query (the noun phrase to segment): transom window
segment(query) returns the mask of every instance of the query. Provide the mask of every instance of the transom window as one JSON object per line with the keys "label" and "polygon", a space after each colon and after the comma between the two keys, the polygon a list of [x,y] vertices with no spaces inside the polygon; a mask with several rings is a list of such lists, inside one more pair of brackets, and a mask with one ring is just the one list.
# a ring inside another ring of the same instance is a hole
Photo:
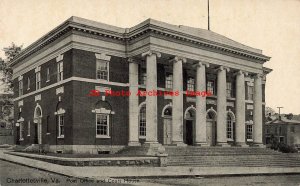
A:
{"label": "transom window", "polygon": [[96,136],[109,136],[109,115],[107,114],[96,114]]}
{"label": "transom window", "polygon": [[36,73],[36,90],[40,89],[41,87],[41,75],[39,71],[37,72]]}
{"label": "transom window", "polygon": [[248,86],[248,97],[247,95],[248,100],[253,100],[254,94],[254,87],[252,86]]}
{"label": "transom window", "polygon": [[227,82],[226,85],[226,91],[227,97],[230,97],[228,98],[233,97],[232,94],[232,83],[231,82]]}
{"label": "transom window", "polygon": [[253,140],[253,125],[251,124],[246,124],[246,128],[247,130],[246,134],[247,140]]}
{"label": "transom window", "polygon": [[140,77],[140,84],[142,85],[146,85],[147,73],[146,74],[145,70],[142,70]]}
{"label": "transom window", "polygon": [[139,115],[139,137],[142,138],[146,137],[146,107],[145,105],[141,107]]}
{"label": "transom window", "polygon": [[213,90],[215,90],[214,85],[214,81],[208,81],[207,84],[207,90],[209,93],[210,91],[212,95],[215,95],[215,91]]}
{"label": "transom window", "polygon": [[95,78],[99,79],[106,80],[108,81],[108,77],[109,65],[108,61],[98,60],[97,61],[96,73],[97,77]]}
{"label": "transom window", "polygon": [[174,88],[173,87],[173,74],[169,73],[166,73],[165,86],[165,88],[170,89]]}
{"label": "transom window", "polygon": [[[58,74],[57,77],[57,81],[62,81],[63,79],[63,61],[59,61],[57,64],[57,70]],[[49,78],[50,80],[50,77]]]}
{"label": "transom window", "polygon": [[189,77],[187,81],[187,90],[190,91],[195,91],[195,79],[191,77]]}
{"label": "transom window", "polygon": [[23,94],[23,80],[20,80],[19,83],[19,96],[22,96]]}
{"label": "transom window", "polygon": [[64,137],[64,116],[65,115],[61,114],[59,115],[58,116],[58,130],[59,128],[58,135],[60,137]]}
{"label": "transom window", "polygon": [[227,114],[227,139],[233,139],[233,122],[232,118],[230,114]]}

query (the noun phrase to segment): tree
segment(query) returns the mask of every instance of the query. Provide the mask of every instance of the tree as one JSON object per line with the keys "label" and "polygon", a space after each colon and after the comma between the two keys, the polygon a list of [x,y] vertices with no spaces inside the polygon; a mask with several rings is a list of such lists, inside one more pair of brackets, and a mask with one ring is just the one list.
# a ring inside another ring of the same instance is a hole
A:
{"label": "tree", "polygon": [[12,77],[13,73],[12,69],[9,65],[10,62],[21,52],[23,45],[19,46],[14,43],[13,42],[10,46],[3,48],[4,54],[5,52],[6,59],[4,59],[0,58],[0,72],[2,73],[1,82],[6,88],[5,87],[5,92],[12,92],[13,85],[12,82]]}
{"label": "tree", "polygon": [[268,117],[269,116],[273,116],[275,114],[275,110],[270,107],[265,107],[265,116]]}

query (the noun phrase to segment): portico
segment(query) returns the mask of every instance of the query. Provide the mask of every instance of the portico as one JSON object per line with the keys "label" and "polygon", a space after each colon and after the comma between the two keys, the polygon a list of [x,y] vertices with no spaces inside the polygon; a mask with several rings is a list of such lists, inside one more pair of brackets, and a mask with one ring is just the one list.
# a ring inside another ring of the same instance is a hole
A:
{"label": "portico", "polygon": [[[172,92],[178,91],[181,93],[177,96],[171,96],[170,103],[161,110],[158,109],[158,96],[146,96],[145,102],[146,110],[146,129],[145,144],[158,144],[159,142],[164,145],[186,146],[185,140],[187,134],[192,135],[188,137],[194,140],[188,145],[211,146],[222,146],[227,147],[232,145],[237,146],[247,147],[246,124],[246,89],[245,85],[247,81],[254,80],[254,100],[249,102],[254,103],[254,109],[253,116],[254,120],[253,129],[253,144],[262,146],[262,99],[261,94],[262,90],[261,75],[257,73],[250,72],[222,65],[218,65],[201,60],[197,61],[179,56],[173,56],[155,51],[150,50],[141,54],[141,58],[129,59],[129,86],[131,91],[136,91],[143,86],[138,85],[139,72],[138,68],[139,62],[144,60],[146,64],[146,77],[147,79],[145,89],[147,91],[157,90],[164,91],[168,91],[169,89],[157,86],[157,65],[161,64],[172,68]],[[212,96],[198,96],[188,97],[184,89],[184,78],[183,74],[184,70],[191,67],[193,68],[195,78],[194,91],[210,91],[207,87],[208,82],[206,77],[208,76],[207,69],[211,73],[216,76],[216,87]],[[139,122],[138,99],[136,95],[132,94],[129,99],[129,105],[130,117],[129,130],[132,135],[128,136],[130,140],[128,144],[129,146],[141,145],[138,135],[139,133]],[[192,128],[187,129],[185,116],[189,108],[184,109],[184,104],[188,99],[192,99],[191,104],[195,112]],[[229,71],[231,77],[233,77],[232,83],[235,88],[235,97],[228,97],[228,83],[227,79]],[[163,140],[159,140],[158,121],[161,112],[164,119],[163,135]],[[167,117],[164,113],[168,107],[170,113]],[[213,102],[216,107],[206,108]],[[233,109],[228,108],[229,103]],[[187,130],[194,130],[188,133]]]}

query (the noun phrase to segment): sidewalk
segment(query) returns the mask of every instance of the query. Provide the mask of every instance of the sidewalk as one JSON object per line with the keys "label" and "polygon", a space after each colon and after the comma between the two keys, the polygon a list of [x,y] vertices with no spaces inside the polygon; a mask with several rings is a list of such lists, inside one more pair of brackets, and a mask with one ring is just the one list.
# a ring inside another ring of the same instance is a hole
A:
{"label": "sidewalk", "polygon": [[188,176],[217,176],[242,175],[265,174],[277,174],[300,173],[300,167],[189,167],[181,166],[159,167],[102,167],[93,166],[87,167],[80,167],[64,166],[27,158],[5,154],[2,152],[6,150],[0,150],[0,159],[35,168],[55,173],[66,176],[80,178],[88,178],[101,179],[111,177],[115,178],[128,177],[170,177],[175,176],[179,177]]}

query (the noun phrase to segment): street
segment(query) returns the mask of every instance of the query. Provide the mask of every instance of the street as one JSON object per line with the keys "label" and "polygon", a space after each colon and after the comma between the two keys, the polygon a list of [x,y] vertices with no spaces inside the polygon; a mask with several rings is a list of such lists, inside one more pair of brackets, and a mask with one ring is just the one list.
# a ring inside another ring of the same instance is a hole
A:
{"label": "street", "polygon": [[242,176],[220,177],[215,177],[205,178],[201,177],[193,178],[165,178],[143,179],[100,179],[96,180],[90,179],[83,179],[71,178],[64,176],[20,165],[0,160],[0,186],[11,186],[20,185],[31,186],[38,185],[36,186],[55,185],[70,185],[74,186],[87,185],[107,185],[111,186],[116,185],[176,185],[185,186],[212,185],[210,186],[219,185],[248,185],[268,185],[272,186],[276,185],[293,186],[291,185],[300,186],[300,175],[293,175],[251,176]]}

